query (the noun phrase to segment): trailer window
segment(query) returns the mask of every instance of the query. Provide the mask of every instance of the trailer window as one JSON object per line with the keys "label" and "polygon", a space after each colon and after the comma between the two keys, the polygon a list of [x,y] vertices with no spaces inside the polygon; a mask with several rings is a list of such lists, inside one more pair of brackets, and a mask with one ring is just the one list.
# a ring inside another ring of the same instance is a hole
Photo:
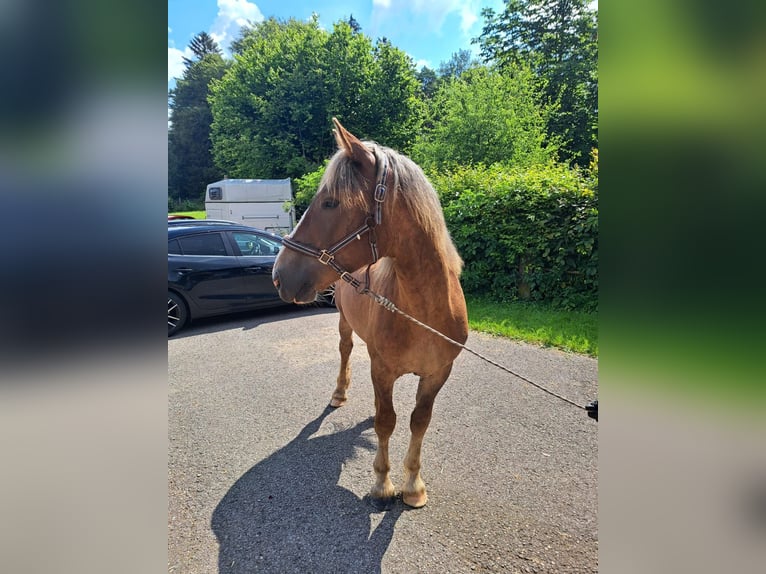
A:
{"label": "trailer window", "polygon": [[222,198],[222,188],[218,187],[211,187],[213,188],[209,188],[209,200],[221,200]]}

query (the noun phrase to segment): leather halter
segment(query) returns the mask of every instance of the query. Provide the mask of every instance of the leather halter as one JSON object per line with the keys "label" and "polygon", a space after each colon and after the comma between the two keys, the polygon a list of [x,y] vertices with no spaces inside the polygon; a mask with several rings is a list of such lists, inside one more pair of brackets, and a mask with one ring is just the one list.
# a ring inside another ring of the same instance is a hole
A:
{"label": "leather halter", "polygon": [[283,244],[287,247],[302,254],[315,257],[322,263],[329,266],[345,281],[350,284],[356,289],[362,288],[362,283],[351,275],[348,271],[334,261],[335,254],[355,240],[360,240],[363,233],[368,233],[373,260],[367,267],[365,284],[361,292],[367,291],[369,286],[369,269],[371,265],[378,261],[377,240],[375,229],[382,221],[382,207],[387,189],[385,183],[387,177],[388,163],[385,155],[383,155],[382,163],[383,167],[381,177],[374,190],[374,208],[373,213],[368,214],[363,225],[339,241],[328,249],[320,249],[298,242],[286,235],[282,240]]}

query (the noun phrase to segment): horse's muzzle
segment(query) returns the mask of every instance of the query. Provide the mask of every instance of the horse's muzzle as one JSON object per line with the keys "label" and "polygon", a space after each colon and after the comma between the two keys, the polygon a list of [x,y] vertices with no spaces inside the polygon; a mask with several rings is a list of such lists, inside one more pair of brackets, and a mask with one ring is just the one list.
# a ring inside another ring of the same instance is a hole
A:
{"label": "horse's muzzle", "polygon": [[295,294],[287,292],[290,290],[286,290],[280,277],[279,271],[275,267],[272,272],[272,281],[281,299],[287,303],[295,303]]}
{"label": "horse's muzzle", "polygon": [[286,269],[280,264],[279,257],[272,271],[272,281],[281,299],[287,303],[292,303],[301,304],[314,302],[316,299],[317,292],[311,279],[311,275],[301,268],[300,262],[291,267],[288,265]]}

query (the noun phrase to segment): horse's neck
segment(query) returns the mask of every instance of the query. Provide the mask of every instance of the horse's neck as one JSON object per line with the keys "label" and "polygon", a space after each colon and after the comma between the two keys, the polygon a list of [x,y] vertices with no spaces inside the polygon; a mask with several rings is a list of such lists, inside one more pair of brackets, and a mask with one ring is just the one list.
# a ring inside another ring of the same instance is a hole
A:
{"label": "horse's neck", "polygon": [[417,233],[413,233],[408,237],[402,237],[398,243],[397,253],[392,254],[392,261],[399,290],[406,300],[401,303],[409,302],[413,304],[418,304],[424,302],[432,302],[435,297],[443,298],[445,292],[449,290],[452,282],[458,279],[450,271],[447,261],[441,256],[431,240]]}

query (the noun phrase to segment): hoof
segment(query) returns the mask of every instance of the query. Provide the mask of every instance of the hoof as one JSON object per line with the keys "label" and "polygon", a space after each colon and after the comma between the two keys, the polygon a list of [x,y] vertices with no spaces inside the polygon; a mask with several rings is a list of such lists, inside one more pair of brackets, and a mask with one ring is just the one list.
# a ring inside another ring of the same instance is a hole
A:
{"label": "hoof", "polygon": [[366,495],[365,500],[374,508],[376,512],[382,512],[391,510],[395,506],[397,498],[398,497],[394,496],[379,498],[374,497],[371,495]]}
{"label": "hoof", "polygon": [[403,502],[408,506],[412,508],[421,508],[427,504],[428,497],[425,491],[421,493],[402,494]]}
{"label": "hoof", "polygon": [[347,399],[337,399],[333,397],[331,400],[330,405],[331,407],[336,408],[343,406],[347,401]]}

